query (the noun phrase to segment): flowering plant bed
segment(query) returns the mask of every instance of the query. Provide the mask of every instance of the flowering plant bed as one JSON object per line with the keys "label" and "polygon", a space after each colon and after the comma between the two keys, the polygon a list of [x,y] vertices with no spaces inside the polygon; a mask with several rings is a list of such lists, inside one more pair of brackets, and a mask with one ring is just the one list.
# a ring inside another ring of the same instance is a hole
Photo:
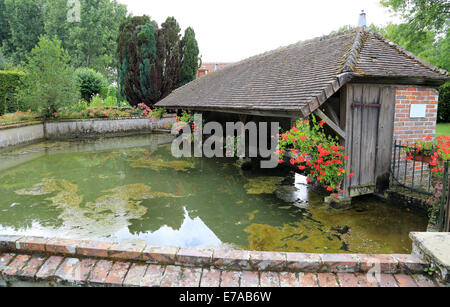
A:
{"label": "flowering plant bed", "polygon": [[27,121],[35,121],[40,119],[38,113],[33,112],[30,110],[26,112],[23,112],[19,111],[14,113],[9,114],[5,114],[2,116],[0,116],[0,125],[7,125],[19,123]]}
{"label": "flowering plant bed", "polygon": [[427,136],[424,141],[415,142],[412,144],[408,144],[402,151],[407,156],[403,159],[407,160],[405,161],[412,160],[429,164],[430,168],[433,173],[443,172],[444,168],[442,167],[443,161],[450,159],[450,152],[449,148],[450,142],[450,136],[443,136],[437,137],[433,142],[433,138],[431,136]]}
{"label": "flowering plant bed", "polygon": [[286,157],[290,158],[289,163],[308,175],[307,182],[309,183],[315,180],[329,192],[334,192],[333,196],[337,198],[341,194],[347,193],[342,188],[342,183],[346,174],[351,178],[355,174],[351,173],[347,174],[346,165],[348,158],[344,151],[344,147],[339,145],[339,141],[337,137],[327,136],[323,128],[325,121],[317,122],[313,115],[311,120],[305,120],[299,121],[288,131],[280,135],[279,149],[278,154],[280,158],[279,163],[283,163]]}
{"label": "flowering plant bed", "polygon": [[[144,104],[140,104],[137,108],[132,108],[128,107],[124,108],[99,106],[87,107],[77,108],[79,107],[69,107],[61,109],[53,113],[51,118],[47,118],[47,120],[71,120],[94,119],[113,119],[126,118],[141,117],[149,119],[161,119],[166,112],[164,109],[157,109],[159,108],[152,109]],[[30,110],[26,112],[18,112],[10,114],[6,114],[0,117],[0,125],[7,125],[26,122],[43,120],[42,116],[38,113]]]}

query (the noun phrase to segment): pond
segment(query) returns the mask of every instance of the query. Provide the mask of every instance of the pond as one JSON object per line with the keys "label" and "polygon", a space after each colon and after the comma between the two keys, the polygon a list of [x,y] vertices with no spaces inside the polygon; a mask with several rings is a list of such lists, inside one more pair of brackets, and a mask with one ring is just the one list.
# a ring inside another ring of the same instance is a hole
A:
{"label": "pond", "polygon": [[336,210],[323,203],[323,198],[309,189],[303,176],[282,169],[251,171],[242,171],[233,159],[173,158],[170,152],[170,136],[162,134],[63,141],[47,141],[0,152],[0,234],[22,235],[115,241],[144,242],[149,244],[188,247],[215,247],[260,250],[322,253],[409,253],[412,246],[407,234],[412,231],[425,231],[427,222],[426,216],[385,203],[374,197],[362,197],[354,200],[352,210]]}

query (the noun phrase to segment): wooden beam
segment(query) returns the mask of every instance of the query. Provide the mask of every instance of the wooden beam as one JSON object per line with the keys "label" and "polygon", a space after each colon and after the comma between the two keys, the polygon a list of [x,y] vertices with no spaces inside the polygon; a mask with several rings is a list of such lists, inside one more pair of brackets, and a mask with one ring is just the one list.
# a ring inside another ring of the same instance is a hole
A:
{"label": "wooden beam", "polygon": [[202,112],[215,112],[219,113],[240,114],[249,115],[253,116],[272,117],[293,118],[297,119],[300,118],[304,118],[305,116],[302,111],[282,111],[258,110],[236,109],[215,108],[197,107],[193,106],[191,107],[180,107],[180,109],[185,110],[195,111]]}
{"label": "wooden beam", "polygon": [[325,104],[326,109],[331,118],[335,124],[339,126],[340,125],[340,121],[339,118],[333,108],[331,107],[330,102],[329,102]]}
{"label": "wooden beam", "polygon": [[329,118],[319,109],[317,109],[314,113],[321,118],[321,119],[325,121],[327,125],[341,137],[344,139],[346,138],[346,133],[337,125]]}

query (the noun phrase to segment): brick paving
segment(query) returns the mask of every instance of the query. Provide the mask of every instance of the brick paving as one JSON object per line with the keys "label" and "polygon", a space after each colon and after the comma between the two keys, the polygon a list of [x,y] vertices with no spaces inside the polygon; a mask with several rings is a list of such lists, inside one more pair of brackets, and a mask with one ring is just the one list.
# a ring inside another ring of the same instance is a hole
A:
{"label": "brick paving", "polygon": [[[315,254],[222,250],[148,246],[142,244],[116,243],[8,236],[0,236],[0,286],[13,286],[17,282],[30,282],[47,283],[51,285],[129,287],[294,287],[432,287],[440,285],[422,273],[427,264],[414,255],[367,255],[345,254]],[[366,275],[375,267],[382,273],[376,276]]]}
{"label": "brick paving", "polygon": [[6,253],[0,255],[0,286],[4,281],[6,285],[13,286],[15,281],[35,282],[52,281],[59,285],[86,286],[123,287],[200,287],[321,287],[435,287],[440,285],[425,275],[409,275],[404,273],[392,274],[381,274],[379,279],[368,279],[365,273],[306,273],[263,271],[233,271],[204,268],[185,267],[173,265],[159,265],[129,262],[120,260],[114,261],[92,258],[81,259],[52,256],[34,256]]}

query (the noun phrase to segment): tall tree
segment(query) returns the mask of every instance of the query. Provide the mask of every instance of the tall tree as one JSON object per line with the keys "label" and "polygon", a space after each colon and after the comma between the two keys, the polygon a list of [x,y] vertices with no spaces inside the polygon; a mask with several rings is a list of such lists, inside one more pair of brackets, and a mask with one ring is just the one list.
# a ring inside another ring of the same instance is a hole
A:
{"label": "tall tree", "polygon": [[75,66],[79,67],[83,66],[91,68],[106,74],[113,65],[114,50],[116,49],[116,45],[115,41],[117,37],[120,24],[127,14],[126,7],[120,4],[116,1],[104,0],[83,0],[81,7],[80,22],[72,24],[69,28],[69,39],[68,48],[74,58],[73,61]]}
{"label": "tall tree", "polygon": [[165,22],[161,26],[161,32],[164,38],[165,49],[164,60],[165,63],[163,73],[162,96],[161,98],[163,98],[170,94],[176,87],[178,83],[177,81],[180,71],[181,58],[180,47],[180,35],[181,29],[178,23],[174,17],[168,17]]}
{"label": "tall tree", "polygon": [[7,18],[5,0],[0,0],[0,49],[2,46],[4,41],[6,41],[10,36],[10,31],[8,22]]}
{"label": "tall tree", "polygon": [[169,94],[177,87],[194,79],[198,68],[198,47],[193,29],[187,30],[182,42],[180,38],[180,28],[174,17],[169,17],[160,29],[156,23],[147,16],[140,17],[129,17],[121,26],[117,43],[120,66],[119,71],[121,90],[131,104],[136,105],[142,102],[151,106]]}
{"label": "tall tree", "polygon": [[199,51],[198,44],[195,38],[195,34],[194,30],[189,26],[185,31],[184,37],[181,42],[181,53],[183,56],[181,60],[181,68],[179,82],[178,86],[182,86],[192,81],[196,78],[199,67]]}
{"label": "tall tree", "polygon": [[440,55],[436,46],[437,38],[435,32],[430,30],[416,30],[410,23],[398,24],[393,24],[391,23],[383,27],[378,27],[371,25],[370,27],[392,41],[424,60],[434,65],[438,65]]}
{"label": "tall tree", "polygon": [[101,72],[109,77],[110,81],[115,80],[115,70],[116,40],[121,22],[127,15],[126,7],[114,0],[86,0],[80,1],[80,21],[68,19],[69,10],[74,9],[72,1],[64,0],[0,0],[0,37],[3,47],[4,54],[17,64],[23,61],[38,41],[39,34],[49,37],[56,37],[62,41],[62,46],[69,52],[71,64],[75,67],[89,67]]}
{"label": "tall tree", "polygon": [[50,117],[62,107],[75,103],[79,96],[79,90],[76,83],[75,74],[73,69],[69,63],[69,55],[61,46],[61,42],[55,38],[51,40],[41,36],[37,45],[32,50],[27,62],[27,74],[24,80],[24,85],[18,94],[21,100],[32,109],[41,111],[42,116],[46,117]]}
{"label": "tall tree", "polygon": [[45,0],[5,0],[5,15],[6,15],[9,28],[9,36],[3,44],[3,49],[6,55],[10,57],[14,62],[18,63],[25,60],[26,56],[39,41],[39,36],[44,33],[43,5]]}
{"label": "tall tree", "polygon": [[440,33],[444,33],[448,30],[450,23],[450,1],[446,0],[381,0],[381,4],[392,9],[392,10],[401,14],[415,29],[426,30],[434,30]]}
{"label": "tall tree", "polygon": [[152,24],[152,22],[148,16],[139,16],[135,17],[129,17],[121,24],[117,44],[117,49],[120,63],[119,72],[120,86],[123,94],[131,104],[136,105],[141,102],[151,105],[149,100],[146,101],[141,89],[141,78],[140,65],[144,61],[138,57],[142,54],[139,53],[138,46],[137,37],[144,25]]}

